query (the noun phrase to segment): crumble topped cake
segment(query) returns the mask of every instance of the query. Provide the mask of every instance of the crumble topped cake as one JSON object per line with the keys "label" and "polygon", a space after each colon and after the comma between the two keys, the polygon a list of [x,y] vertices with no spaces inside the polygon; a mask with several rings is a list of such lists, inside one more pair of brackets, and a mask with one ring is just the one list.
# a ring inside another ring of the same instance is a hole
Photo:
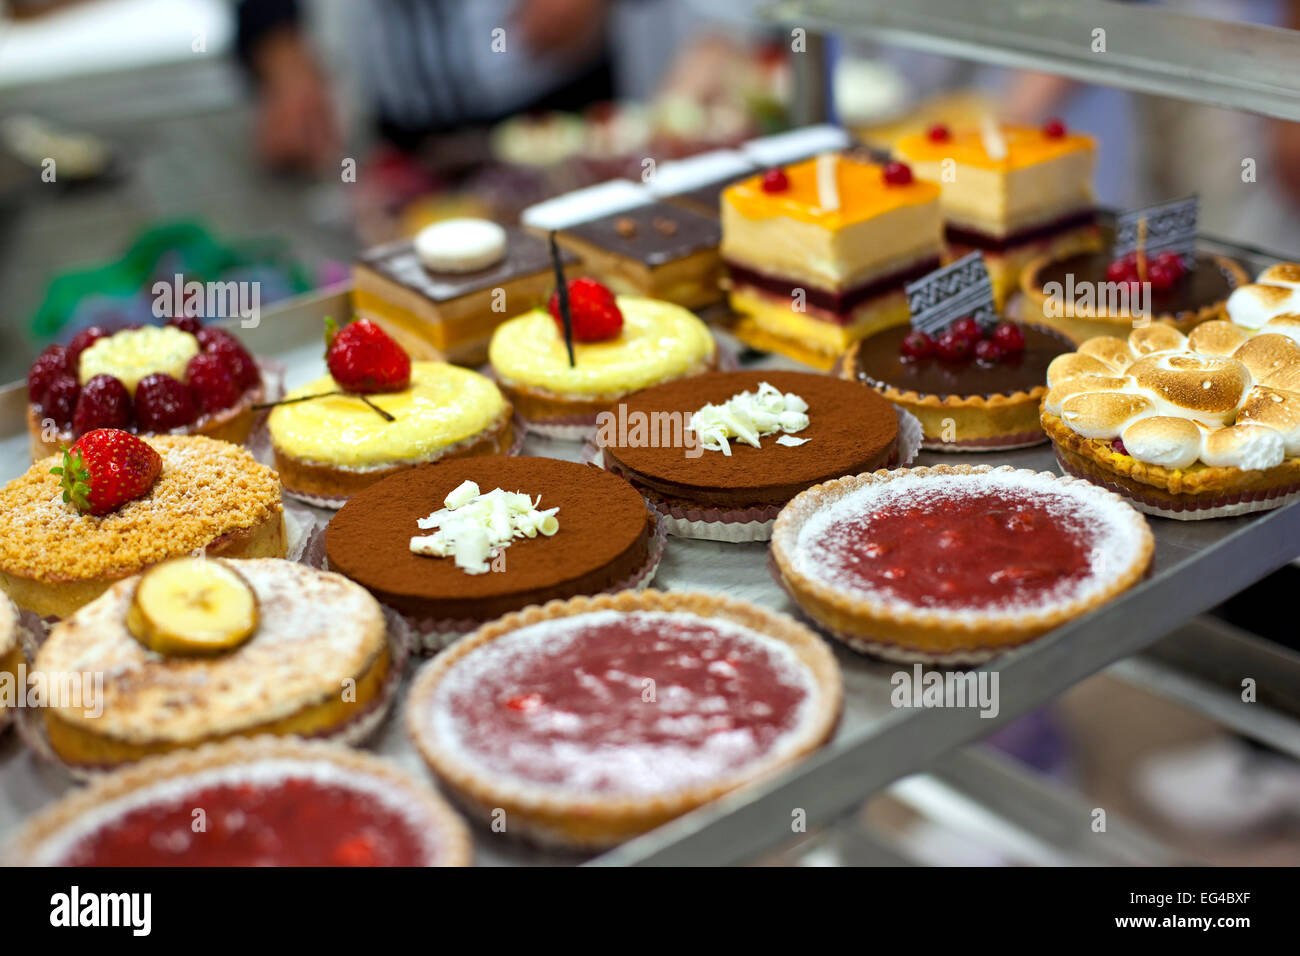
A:
{"label": "crumble topped cake", "polygon": [[41,460],[0,490],[0,586],[18,606],[44,616],[64,617],[101,594],[115,582],[166,559],[199,551],[225,557],[283,557],[286,545],[279,477],[240,446],[197,436],[153,436],[142,439],[162,457],[162,471],[146,494],[105,515],[80,514],[63,500],[60,478],[50,473],[58,458]]}
{"label": "crumble topped cake", "polygon": [[[0,598],[0,683],[6,680],[15,681],[19,665],[24,659],[23,650],[19,641],[19,624],[17,608],[6,598]],[[8,724],[8,707],[5,700],[0,699],[0,731]]]}

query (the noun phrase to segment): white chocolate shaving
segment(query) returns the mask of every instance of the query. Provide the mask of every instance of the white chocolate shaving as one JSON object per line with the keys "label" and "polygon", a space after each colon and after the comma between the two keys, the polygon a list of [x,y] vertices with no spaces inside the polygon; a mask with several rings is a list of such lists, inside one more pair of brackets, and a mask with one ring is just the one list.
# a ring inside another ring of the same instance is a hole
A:
{"label": "white chocolate shaving", "polygon": [[703,449],[731,454],[730,441],[735,440],[758,448],[762,437],[779,432],[788,433],[797,432],[809,427],[808,404],[798,395],[783,392],[764,381],[755,392],[741,392],[720,405],[708,404],[693,414],[689,426],[697,434]]}
{"label": "white chocolate shaving", "polygon": [[410,550],[415,554],[438,557],[453,557],[457,566],[468,574],[481,574],[490,570],[491,561],[497,557],[517,538],[555,535],[558,530],[557,508],[537,510],[540,498],[535,500],[520,492],[507,492],[499,487],[483,494],[475,483],[466,480],[443,499],[445,507],[416,522],[421,530],[436,529],[433,534],[411,537]]}
{"label": "white chocolate shaving", "polygon": [[840,209],[840,199],[838,191],[837,174],[837,163],[838,157],[833,153],[820,154],[816,159],[816,177],[818,193],[818,207],[824,211],[833,211]]}
{"label": "white chocolate shaving", "polygon": [[980,134],[983,146],[990,159],[997,160],[1005,159],[1008,153],[1006,141],[996,120],[990,116],[986,116],[981,120],[980,129]]}

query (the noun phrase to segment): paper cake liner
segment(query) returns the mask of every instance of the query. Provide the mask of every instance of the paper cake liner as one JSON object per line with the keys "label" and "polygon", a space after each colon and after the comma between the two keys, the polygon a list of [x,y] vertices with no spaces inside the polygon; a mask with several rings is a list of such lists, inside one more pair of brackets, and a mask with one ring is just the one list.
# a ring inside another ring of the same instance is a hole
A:
{"label": "paper cake liner", "polygon": [[[413,645],[413,636],[403,616],[380,604],[386,623],[390,660],[388,672],[374,701],[363,711],[328,731],[305,737],[294,735],[298,739],[331,741],[352,746],[361,744],[378,729],[390,713],[402,682]],[[89,767],[67,763],[54,750],[49,742],[40,708],[21,707],[15,724],[20,736],[31,750],[44,760],[60,767],[76,781],[85,782],[108,774],[139,761],[100,767]],[[177,747],[168,753],[202,746],[206,741]],[[257,735],[233,734],[232,738],[252,737]]]}
{"label": "paper cake liner", "polygon": [[[416,650],[427,655],[433,655],[447,647],[459,638],[476,630],[484,624],[501,616],[496,614],[480,618],[428,618],[399,611],[382,602],[385,612],[400,616],[411,631]],[[627,577],[606,588],[587,594],[610,594],[627,590],[641,590],[647,586],[656,573],[666,548],[667,529],[663,520],[656,514],[655,529],[650,538],[646,562]],[[325,530],[322,525],[313,536],[303,561],[310,566],[323,570],[330,570],[325,550]],[[522,605],[503,613],[510,613],[532,605]]]}
{"label": "paper cake liner", "polygon": [[[682,537],[737,543],[770,540],[774,523],[784,505],[758,505],[743,509],[704,508],[683,503],[647,498],[667,527],[667,533]],[[910,465],[921,447],[923,433],[920,421],[908,411],[894,406],[899,423],[897,461],[884,467],[898,468]],[[603,451],[590,439],[583,448],[583,461],[605,468]],[[647,490],[638,488],[644,496]]]}

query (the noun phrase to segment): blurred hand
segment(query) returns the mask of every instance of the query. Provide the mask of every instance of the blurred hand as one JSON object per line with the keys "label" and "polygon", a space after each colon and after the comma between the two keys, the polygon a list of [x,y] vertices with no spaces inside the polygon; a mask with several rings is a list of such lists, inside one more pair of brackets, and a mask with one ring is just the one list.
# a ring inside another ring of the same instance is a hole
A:
{"label": "blurred hand", "polygon": [[519,0],[511,16],[514,28],[519,31],[526,46],[533,53],[547,55],[562,59],[576,57],[595,49],[604,30],[609,6],[608,0]]}
{"label": "blurred hand", "polygon": [[340,153],[341,139],[337,116],[328,84],[302,38],[296,31],[284,31],[267,37],[253,61],[261,81],[256,132],[256,145],[261,159],[273,168],[312,172],[320,171],[332,164]]}
{"label": "blurred hand", "polygon": [[748,47],[729,38],[714,34],[710,34],[690,40],[679,52],[661,80],[657,96],[676,97],[698,103],[711,103],[725,100],[737,89],[742,87],[744,79],[754,70]]}

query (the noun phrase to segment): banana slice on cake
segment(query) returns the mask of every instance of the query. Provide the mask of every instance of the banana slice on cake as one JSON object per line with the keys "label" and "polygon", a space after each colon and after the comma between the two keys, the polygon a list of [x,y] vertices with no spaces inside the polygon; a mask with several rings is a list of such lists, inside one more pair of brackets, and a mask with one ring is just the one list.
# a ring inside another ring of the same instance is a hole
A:
{"label": "banana slice on cake", "polygon": [[258,624],[258,609],[256,595],[245,579],[226,562],[201,558],[177,558],[155,566],[145,572],[138,583],[127,616],[127,627],[139,641],[156,652],[166,655],[200,655],[221,653],[238,646],[252,636]]}

